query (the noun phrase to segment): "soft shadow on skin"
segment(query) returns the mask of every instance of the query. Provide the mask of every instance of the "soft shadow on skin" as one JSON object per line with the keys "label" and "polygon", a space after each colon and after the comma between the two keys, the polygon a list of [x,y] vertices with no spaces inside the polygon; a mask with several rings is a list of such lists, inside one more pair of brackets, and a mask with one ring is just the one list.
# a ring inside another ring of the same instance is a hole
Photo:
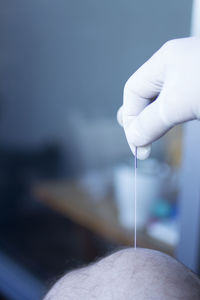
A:
{"label": "soft shadow on skin", "polygon": [[69,299],[73,300],[84,299],[119,300],[124,299],[129,300],[168,300],[172,299],[195,300],[200,300],[200,281],[198,277],[187,268],[176,260],[165,254],[155,250],[126,248],[113,253],[106,257],[98,260],[94,263],[88,266],[68,273],[56,283],[47,295],[44,300],[62,300]]}

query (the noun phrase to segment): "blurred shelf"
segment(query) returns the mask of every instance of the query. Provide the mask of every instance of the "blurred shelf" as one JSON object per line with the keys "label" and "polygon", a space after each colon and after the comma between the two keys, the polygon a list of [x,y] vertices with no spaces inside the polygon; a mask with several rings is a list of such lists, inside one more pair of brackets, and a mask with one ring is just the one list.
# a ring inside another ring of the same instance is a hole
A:
{"label": "blurred shelf", "polygon": [[[129,231],[123,228],[119,222],[117,210],[114,200],[110,197],[100,200],[95,200],[81,187],[76,182],[62,181],[50,182],[38,184],[33,191],[37,198],[45,204],[61,214],[68,217],[75,223],[79,224],[105,239],[123,246],[129,246],[133,245],[133,231]],[[147,235],[145,231],[139,231],[137,235],[137,241],[138,247],[142,247],[149,248],[161,251],[173,256],[174,250],[171,246],[152,238]]]}

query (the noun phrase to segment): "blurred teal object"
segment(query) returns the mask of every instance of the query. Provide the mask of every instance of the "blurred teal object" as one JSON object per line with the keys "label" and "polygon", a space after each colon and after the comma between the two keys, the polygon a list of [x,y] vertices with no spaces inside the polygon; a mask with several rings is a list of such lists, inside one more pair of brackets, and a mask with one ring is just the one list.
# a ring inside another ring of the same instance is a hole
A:
{"label": "blurred teal object", "polygon": [[161,219],[169,217],[171,214],[172,209],[172,205],[167,201],[163,199],[161,199],[155,203],[152,209],[152,216],[157,218],[161,218]]}

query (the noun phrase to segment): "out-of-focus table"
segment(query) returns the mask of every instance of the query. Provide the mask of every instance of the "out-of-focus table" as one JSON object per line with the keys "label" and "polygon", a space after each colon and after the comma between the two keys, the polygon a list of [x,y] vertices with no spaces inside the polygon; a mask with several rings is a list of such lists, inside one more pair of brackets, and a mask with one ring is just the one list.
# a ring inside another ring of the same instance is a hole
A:
{"label": "out-of-focus table", "polygon": [[[63,181],[40,183],[34,189],[34,193],[39,200],[56,211],[72,220],[74,222],[88,229],[98,235],[112,242],[122,245],[128,246],[133,245],[133,231],[129,231],[123,228],[119,222],[117,210],[115,203],[111,196],[101,200],[94,199],[88,194],[86,190],[75,182]],[[171,255],[173,255],[173,248],[164,243],[151,238],[143,231],[139,231],[137,235],[137,243],[138,247],[150,248],[162,251]]]}

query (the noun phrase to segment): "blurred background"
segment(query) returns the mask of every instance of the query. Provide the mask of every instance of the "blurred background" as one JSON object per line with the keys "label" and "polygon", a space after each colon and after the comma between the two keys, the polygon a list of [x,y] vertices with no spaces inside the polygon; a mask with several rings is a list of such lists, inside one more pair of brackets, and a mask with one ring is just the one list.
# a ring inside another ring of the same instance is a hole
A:
{"label": "blurred background", "polygon": [[[159,1],[131,0],[106,1],[90,0],[0,0],[0,296],[1,300],[39,300],[54,282],[67,271],[84,265],[122,246],[132,246],[134,242],[133,230],[134,222],[134,159],[127,144],[122,128],[117,124],[116,117],[117,110],[122,103],[123,86],[130,75],[169,39],[184,37],[191,35],[192,11],[192,1],[182,0]],[[194,121],[185,130],[179,126],[155,143],[150,159],[138,163],[138,208],[137,213],[138,235],[137,245],[141,247],[157,249],[176,257],[199,273],[199,215],[198,164],[193,158],[194,152],[199,153],[198,144],[194,137],[199,128]]]}

